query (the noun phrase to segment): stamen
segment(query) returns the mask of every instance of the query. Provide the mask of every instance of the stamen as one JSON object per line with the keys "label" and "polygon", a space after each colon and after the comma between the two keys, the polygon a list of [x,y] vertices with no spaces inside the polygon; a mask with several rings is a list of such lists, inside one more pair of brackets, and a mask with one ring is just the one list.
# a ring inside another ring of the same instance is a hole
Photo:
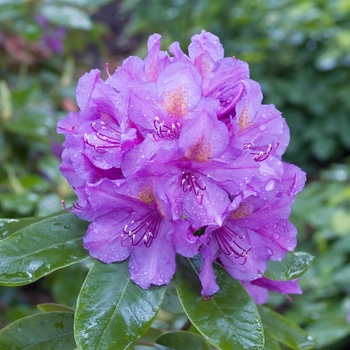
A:
{"label": "stamen", "polygon": [[112,78],[109,72],[109,65],[107,62],[105,65],[106,72],[108,76],[111,80],[112,82]]}
{"label": "stamen", "polygon": [[241,260],[243,261],[239,261],[239,264],[244,265],[248,257],[248,254],[251,249],[251,245],[247,248],[243,248],[236,240],[244,240],[244,237],[240,236],[236,233],[230,228],[226,224],[224,226],[218,229],[214,232],[214,236],[216,239],[223,253],[228,256],[232,256],[237,259]]}
{"label": "stamen", "polygon": [[[82,206],[77,203],[73,202],[72,203],[72,207],[73,205],[74,209],[78,210],[82,210],[83,208]],[[61,204],[65,210],[69,212],[73,212],[73,210],[68,208],[66,205],[64,200],[61,200]]]}
{"label": "stamen", "polygon": [[[203,182],[202,180],[202,176],[198,176],[193,173],[192,171],[188,170],[183,170],[182,173],[181,182],[181,186],[183,190],[183,192],[192,192],[197,198],[199,205],[203,204],[204,193],[200,191],[204,191],[206,190],[206,186]],[[202,175],[200,172],[196,171],[198,174]]]}
{"label": "stamen", "polygon": [[[155,133],[159,138],[163,138],[165,137],[169,139],[175,139],[179,138],[181,126],[181,124],[177,122],[175,124],[173,123],[172,122],[170,126],[165,123],[165,121],[160,121],[159,117],[156,116],[154,119],[154,125]],[[156,141],[155,134],[154,136],[154,137]]]}
{"label": "stamen", "polygon": [[84,135],[84,142],[93,147],[95,151],[101,153],[105,153],[106,149],[115,148],[119,148],[121,141],[121,135],[120,131],[115,128],[108,123],[108,124],[103,121],[96,121],[91,124],[92,131],[96,132],[92,136],[86,133]]}
{"label": "stamen", "polygon": [[[159,232],[161,224],[162,218],[161,214],[156,210],[152,210],[146,214],[136,220],[132,220],[128,226],[128,224],[124,226],[123,232],[120,236],[121,240],[121,244],[124,246],[131,244],[135,246],[139,244],[142,241],[146,247],[150,247],[153,241],[157,236]],[[122,241],[126,234],[128,238],[127,242]]]}
{"label": "stamen", "polygon": [[73,211],[67,207],[64,200],[62,198],[61,203],[61,204],[66,211],[71,212]]}
{"label": "stamen", "polygon": [[203,177],[194,175],[192,171],[188,170],[183,170],[182,172],[181,185],[183,189],[184,192],[190,192],[192,191],[196,196],[203,195],[199,190],[203,190],[202,191],[206,190],[206,186],[201,182],[202,178]]}
{"label": "stamen", "polygon": [[258,152],[253,152],[249,153],[253,156],[253,158],[256,162],[260,162],[265,160],[273,153],[278,149],[280,143],[278,142],[277,142],[275,147],[273,148],[272,144],[269,144],[266,150],[259,150],[258,147],[253,147],[253,145],[249,143],[244,144],[243,149],[248,149],[255,150]]}

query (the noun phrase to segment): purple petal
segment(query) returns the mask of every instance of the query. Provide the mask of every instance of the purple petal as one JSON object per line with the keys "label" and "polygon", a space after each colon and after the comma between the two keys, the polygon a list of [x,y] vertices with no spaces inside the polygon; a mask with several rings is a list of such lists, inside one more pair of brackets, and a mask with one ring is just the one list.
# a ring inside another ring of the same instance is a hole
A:
{"label": "purple petal", "polygon": [[96,83],[101,82],[100,75],[100,71],[97,69],[95,69],[90,71],[90,73],[85,73],[79,80],[78,86],[76,90],[76,98],[78,106],[83,110],[88,104],[90,100],[94,87]]}
{"label": "purple petal", "polygon": [[242,281],[241,283],[242,283],[245,288],[249,293],[254,300],[256,304],[260,305],[265,303],[267,302],[269,297],[269,293],[267,289],[253,284],[249,282]]}
{"label": "purple petal", "polygon": [[202,257],[203,261],[201,270],[199,276],[202,286],[201,296],[210,296],[214,294],[219,290],[219,286],[217,285],[216,280],[213,269],[213,261],[216,259],[219,247],[214,243],[207,246],[203,246],[200,253]]}
{"label": "purple petal", "polygon": [[208,53],[213,60],[216,61],[224,57],[224,49],[220,42],[220,39],[216,36],[202,29],[201,34],[194,35],[191,40],[191,43],[188,48],[189,56],[193,62],[199,54],[200,56],[204,52]]}
{"label": "purple petal", "polygon": [[175,272],[176,265],[175,262],[175,251],[172,239],[172,235],[169,233],[172,229],[171,224],[166,223],[157,238],[152,243],[149,248],[142,244],[133,250],[129,263],[130,278],[142,288],[146,289],[150,288],[151,284],[158,285],[168,284]]}
{"label": "purple petal", "polygon": [[204,111],[195,118],[189,121],[184,127],[179,140],[179,147],[181,154],[187,159],[196,162],[207,162],[220,156],[226,149],[229,143],[229,137],[227,128],[224,124],[216,119],[216,117],[210,116]]}
{"label": "purple petal", "polygon": [[278,281],[267,279],[269,278],[262,277],[262,278],[252,281],[251,284],[259,286],[278,293],[287,294],[302,294],[302,290],[300,286],[298,285],[298,281],[299,279],[290,280],[286,281]]}
{"label": "purple petal", "polygon": [[118,210],[120,211],[112,212],[97,218],[90,224],[86,235],[83,239],[84,248],[88,250],[90,255],[106,263],[110,263],[118,261],[122,261],[128,258],[132,249],[131,245],[122,246],[120,236],[123,232],[123,228],[125,223],[131,212]]}
{"label": "purple petal", "polygon": [[203,80],[202,88],[204,96],[210,96],[219,99],[222,92],[229,87],[234,85],[238,82],[244,80],[249,79],[249,69],[247,63],[231,57],[232,58],[223,58],[215,62],[215,64],[213,65],[211,74],[206,76]]}
{"label": "purple petal", "polygon": [[175,62],[167,67],[159,76],[158,81],[158,89],[159,98],[164,106],[168,116],[176,119],[180,119],[187,115],[190,111],[196,107],[201,97],[201,88],[200,90],[201,77],[195,68],[191,63],[185,64],[181,62]]}
{"label": "purple petal", "polygon": [[155,82],[157,81],[158,75],[158,65],[159,55],[161,40],[161,36],[158,34],[153,34],[153,35],[149,37],[147,45],[148,47],[148,54],[144,61],[145,63],[145,70],[146,76],[148,81]]}
{"label": "purple petal", "polygon": [[190,232],[188,228],[189,224],[187,221],[178,220],[174,222],[174,227],[173,240],[175,248],[175,252],[185,257],[193,257],[199,253],[199,248],[201,244],[200,240]]}

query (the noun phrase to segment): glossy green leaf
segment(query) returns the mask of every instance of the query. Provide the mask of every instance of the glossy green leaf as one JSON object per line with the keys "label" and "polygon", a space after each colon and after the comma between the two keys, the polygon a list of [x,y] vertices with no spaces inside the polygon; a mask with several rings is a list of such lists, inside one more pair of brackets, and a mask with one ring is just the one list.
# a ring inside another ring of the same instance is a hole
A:
{"label": "glossy green leaf", "polygon": [[27,226],[22,226],[22,221],[7,223],[10,234],[4,239],[0,241],[0,285],[15,286],[27,284],[32,282],[46,275],[55,270],[78,262],[85,259],[89,256],[83,247],[81,238],[85,235],[88,223],[80,220],[71,213],[64,212],[45,218],[38,219],[36,222],[32,220],[24,221]]}
{"label": "glossy green leaf", "polygon": [[265,340],[264,349],[265,350],[281,350],[281,348],[279,344],[274,338],[272,334],[268,330],[264,329]]}
{"label": "glossy green leaf", "polygon": [[64,305],[62,305],[54,303],[42,303],[44,304],[39,304],[38,303],[37,308],[43,312],[53,312],[51,311],[60,312],[67,312],[74,313],[75,311],[75,310]]}
{"label": "glossy green leaf", "polygon": [[171,281],[168,285],[166,291],[164,299],[162,306],[163,307],[161,308],[170,313],[179,314],[184,313],[184,311],[181,303],[178,296],[173,282]]}
{"label": "glossy green leaf", "polygon": [[313,261],[314,257],[308,253],[304,252],[288,252],[284,260],[282,261],[269,261],[268,267],[265,272],[264,276],[273,280],[289,280],[297,278],[304,274],[308,269]]}
{"label": "glossy green leaf", "polygon": [[42,314],[38,314],[22,318],[10,324],[1,330],[0,331],[0,349],[5,350],[20,350],[24,349],[29,350],[46,350],[53,349],[72,350],[76,348],[73,330],[73,320],[74,316],[72,313],[56,312],[50,312]]}
{"label": "glossy green leaf", "polygon": [[1,240],[20,230],[25,227],[43,220],[43,218],[25,218],[21,219],[0,219],[0,240]]}
{"label": "glossy green leaf", "polygon": [[182,331],[172,332],[166,333],[158,337],[155,344],[165,345],[167,349],[176,350],[190,349],[193,350],[211,350],[212,348],[210,344],[201,336],[194,333]]}
{"label": "glossy green leaf", "polygon": [[236,280],[229,276],[225,270],[219,265],[215,264],[215,272],[218,284],[221,288],[209,301],[205,301],[201,296],[201,285],[198,275],[198,270],[199,262],[197,258],[193,259],[189,259],[177,256],[177,269],[174,281],[180,300],[189,319],[208,341],[214,346],[220,349],[226,350],[233,349],[262,349],[264,343],[263,330],[259,314],[255,303],[242,285]]}
{"label": "glossy green leaf", "polygon": [[286,345],[292,349],[297,350],[302,350],[313,349],[316,345],[314,338],[308,334],[296,324],[280,314],[264,306],[260,306],[259,310],[265,331],[269,332],[270,335],[277,341]]}
{"label": "glossy green leaf", "polygon": [[105,264],[97,260],[87,276],[80,293],[77,304],[75,327],[75,337],[79,347],[83,350],[105,349],[103,350],[126,349],[136,342],[145,333],[152,323],[162,303],[165,294],[166,286],[153,286],[148,290],[144,290],[131,281],[128,269],[128,261],[110,264]]}
{"label": "glossy green leaf", "polygon": [[64,26],[64,27],[88,30],[92,28],[92,23],[90,17],[85,13],[81,10],[70,6],[68,6],[42,5],[41,8],[41,12],[42,16],[46,18],[50,22],[56,25]]}

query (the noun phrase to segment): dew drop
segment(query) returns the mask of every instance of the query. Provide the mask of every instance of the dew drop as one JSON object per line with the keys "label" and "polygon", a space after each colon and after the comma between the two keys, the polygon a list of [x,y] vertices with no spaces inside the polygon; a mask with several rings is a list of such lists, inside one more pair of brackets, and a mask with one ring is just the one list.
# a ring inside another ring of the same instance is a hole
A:
{"label": "dew drop", "polygon": [[271,179],[265,184],[265,191],[268,191],[266,192],[273,190],[275,186],[275,180]]}
{"label": "dew drop", "polygon": [[262,132],[263,131],[267,128],[266,127],[263,123],[263,125],[260,125],[259,128]]}

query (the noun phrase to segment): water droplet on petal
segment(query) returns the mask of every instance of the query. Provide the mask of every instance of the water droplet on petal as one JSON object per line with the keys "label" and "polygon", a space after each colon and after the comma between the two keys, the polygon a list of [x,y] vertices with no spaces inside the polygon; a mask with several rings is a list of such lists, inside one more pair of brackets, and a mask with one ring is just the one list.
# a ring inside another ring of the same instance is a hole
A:
{"label": "water droplet on petal", "polygon": [[275,185],[275,180],[271,179],[265,184],[265,191],[270,191],[274,189]]}

